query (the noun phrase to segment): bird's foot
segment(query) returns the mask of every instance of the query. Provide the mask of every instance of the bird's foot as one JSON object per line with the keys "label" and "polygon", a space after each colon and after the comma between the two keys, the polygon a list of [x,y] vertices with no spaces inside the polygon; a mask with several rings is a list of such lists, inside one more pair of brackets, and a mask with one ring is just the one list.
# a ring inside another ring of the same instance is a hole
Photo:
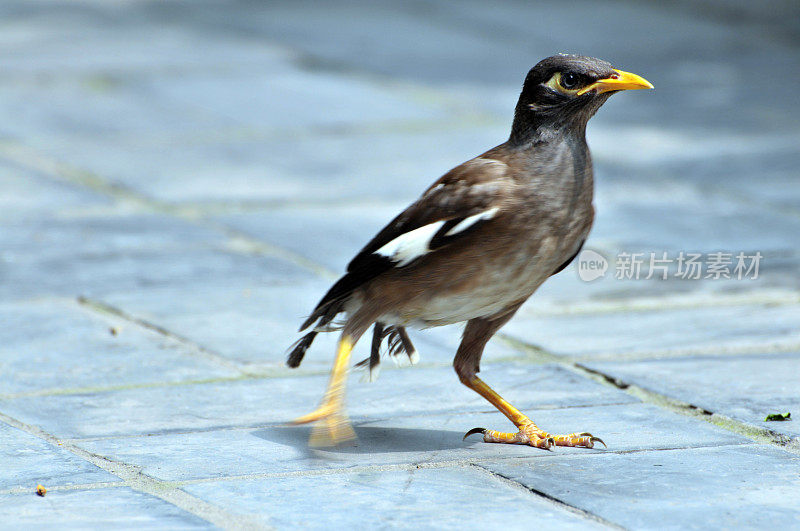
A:
{"label": "bird's foot", "polygon": [[596,441],[606,446],[602,440],[587,432],[564,435],[552,435],[538,428],[534,423],[521,425],[519,431],[515,433],[508,433],[480,428],[475,428],[466,433],[464,438],[477,433],[483,434],[484,442],[493,443],[522,444],[550,450],[553,446],[559,446],[593,448]]}
{"label": "bird's foot", "polygon": [[355,433],[348,418],[340,404],[333,402],[324,402],[318,409],[294,420],[291,424],[301,424],[314,423],[308,445],[315,447],[329,447],[336,446],[356,438]]}

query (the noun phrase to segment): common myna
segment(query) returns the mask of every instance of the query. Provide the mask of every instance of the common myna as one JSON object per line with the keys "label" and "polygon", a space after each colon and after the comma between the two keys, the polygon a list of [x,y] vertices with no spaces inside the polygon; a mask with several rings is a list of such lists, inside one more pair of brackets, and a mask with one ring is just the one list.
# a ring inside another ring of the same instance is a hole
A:
{"label": "common myna", "polygon": [[[576,55],[556,55],[540,61],[527,75],[516,107],[509,140],[447,172],[383,229],[351,260],[346,273],[329,290],[299,329],[314,327],[293,346],[286,364],[297,368],[317,333],[342,330],[327,391],[319,408],[294,423],[317,422],[312,431],[310,444],[323,447],[355,437],[343,407],[344,389],[351,351],[355,343],[374,324],[371,357],[363,362],[375,377],[380,360],[380,345],[387,338],[390,355],[407,355],[413,364],[419,358],[406,332],[406,327],[434,327],[467,321],[453,365],[461,382],[487,399],[520,430],[513,434],[477,428],[466,434],[483,433],[484,441],[525,444],[541,448],[556,446],[592,447],[599,439],[586,432],[552,436],[503,399],[476,375],[485,345],[546,279],[564,269],[578,254],[590,230],[594,218],[592,161],[585,137],[586,123],[612,94],[620,90],[654,88],[645,78],[613,68],[607,61]],[[345,315],[343,322],[333,321],[341,312]]]}

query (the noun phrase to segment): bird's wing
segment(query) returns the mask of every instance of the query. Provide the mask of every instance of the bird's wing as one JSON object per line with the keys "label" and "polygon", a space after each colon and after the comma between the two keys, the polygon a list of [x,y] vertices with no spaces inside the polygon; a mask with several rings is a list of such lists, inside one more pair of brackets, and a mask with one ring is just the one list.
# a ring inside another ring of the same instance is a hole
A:
{"label": "bird's wing", "polygon": [[502,162],[491,159],[476,158],[452,170],[424,192],[421,197],[382,229],[356,256],[347,267],[348,273],[356,273],[366,276],[365,281],[392,267],[406,267],[426,254],[441,248],[473,231],[498,215],[503,194],[507,184],[507,166]]}
{"label": "bird's wing", "polygon": [[411,265],[426,254],[436,251],[469,234],[498,216],[501,211],[501,203],[511,181],[507,174],[508,166],[499,160],[478,157],[451,170],[424,192],[421,197],[383,228],[349,263],[346,274],[334,284],[317,306],[301,330],[308,326],[318,317],[324,314],[331,315],[329,310],[334,302],[343,300],[358,287],[392,268],[401,268]]}

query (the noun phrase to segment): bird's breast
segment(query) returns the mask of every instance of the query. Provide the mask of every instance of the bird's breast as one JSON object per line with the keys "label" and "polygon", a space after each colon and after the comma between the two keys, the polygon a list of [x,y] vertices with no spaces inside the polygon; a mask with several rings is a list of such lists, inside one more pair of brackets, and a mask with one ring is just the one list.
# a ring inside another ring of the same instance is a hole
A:
{"label": "bird's breast", "polygon": [[382,318],[385,322],[418,327],[442,326],[481,317],[486,317],[503,312],[506,308],[526,299],[549,277],[555,267],[553,257],[557,255],[559,244],[557,238],[544,237],[534,242],[520,242],[501,257],[475,261],[461,271],[455,271],[437,286],[409,298],[408,302]]}

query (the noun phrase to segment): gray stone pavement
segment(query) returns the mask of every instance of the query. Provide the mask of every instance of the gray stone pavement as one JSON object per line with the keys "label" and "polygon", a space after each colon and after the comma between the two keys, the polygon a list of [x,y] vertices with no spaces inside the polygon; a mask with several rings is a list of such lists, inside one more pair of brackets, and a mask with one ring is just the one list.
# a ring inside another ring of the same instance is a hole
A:
{"label": "gray stone pavement", "polygon": [[[763,422],[766,414],[789,411],[800,418],[800,181],[798,177],[800,50],[796,4],[776,0],[756,9],[744,2],[577,2],[397,2],[38,1],[7,0],[0,10],[0,528],[123,528],[485,528],[488,524],[519,528],[800,528],[800,432],[796,422]],[[348,402],[360,441],[356,446],[320,451],[306,447],[309,429],[285,424],[316,405],[325,384],[336,338],[320,338],[296,372],[282,366],[298,323],[362,244],[445,170],[505,139],[522,78],[536,60],[556,52],[590,53],[650,79],[657,90],[614,97],[588,128],[597,173],[597,222],[587,246],[611,259],[619,253],[762,253],[758,279],[644,279],[616,280],[613,262],[604,279],[581,282],[573,265],[545,285],[488,347],[482,374],[500,392],[550,432],[588,430],[604,438],[609,449],[543,451],[460,439],[473,426],[510,427],[498,412],[460,384],[449,366],[461,333],[457,326],[414,333],[423,361],[414,369],[387,365],[376,385],[352,377]],[[44,499],[34,494],[37,483],[49,488]]]}

